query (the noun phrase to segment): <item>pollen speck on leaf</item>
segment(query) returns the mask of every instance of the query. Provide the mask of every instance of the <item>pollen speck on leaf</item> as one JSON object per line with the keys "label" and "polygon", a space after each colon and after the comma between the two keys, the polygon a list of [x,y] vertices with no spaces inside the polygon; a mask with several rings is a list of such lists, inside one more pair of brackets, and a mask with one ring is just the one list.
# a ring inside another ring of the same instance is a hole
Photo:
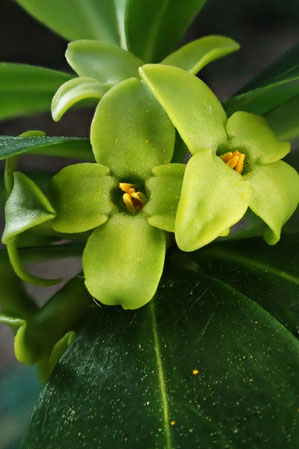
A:
{"label": "pollen speck on leaf", "polygon": [[118,144],[119,140],[119,138],[116,138],[115,140],[115,144]]}
{"label": "pollen speck on leaf", "polygon": [[148,138],[147,140],[146,138],[145,143],[148,144],[149,142]]}

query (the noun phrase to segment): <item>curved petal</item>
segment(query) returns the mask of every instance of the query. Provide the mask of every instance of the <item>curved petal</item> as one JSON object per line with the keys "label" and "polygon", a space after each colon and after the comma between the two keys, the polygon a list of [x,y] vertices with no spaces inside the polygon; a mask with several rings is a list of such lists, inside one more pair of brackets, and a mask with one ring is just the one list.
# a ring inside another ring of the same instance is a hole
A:
{"label": "curved petal", "polygon": [[205,66],[211,62],[217,59],[239,50],[240,46],[236,41],[227,37],[218,35],[213,35],[209,36],[206,36],[189,43],[163,59],[162,64],[175,66],[183,69],[195,75]]}
{"label": "curved petal", "polygon": [[225,129],[226,119],[226,115],[221,104],[217,98],[204,82],[187,72],[179,68],[159,64],[155,65],[148,64],[139,69],[140,75],[156,98],[162,105],[190,151],[193,154],[203,149],[210,148],[216,152],[218,146],[226,144],[227,139]]}
{"label": "curved petal", "polygon": [[56,216],[51,224],[55,231],[63,233],[78,233],[87,231],[103,224],[107,219],[113,207],[111,199],[111,190],[116,186],[115,181],[109,174],[109,168],[93,163],[83,163],[64,167],[58,174],[54,176],[49,186],[49,195],[54,208],[56,212]]}
{"label": "curved petal", "polygon": [[227,122],[227,133],[229,137],[229,146],[240,151],[245,153],[249,158],[251,163],[266,164],[278,161],[289,153],[290,149],[290,143],[279,141],[265,119],[258,115],[243,111],[238,111],[231,116]]}
{"label": "curved petal", "polygon": [[213,154],[211,150],[203,150],[191,158],[187,165],[183,183],[182,191],[177,213],[175,228],[176,240],[179,248],[185,251],[193,251],[209,243],[225,232],[227,234],[227,229],[239,221],[246,212],[249,202],[251,190],[248,182],[243,181],[242,176],[230,168],[218,157]]}
{"label": "curved petal", "polygon": [[31,179],[19,172],[14,172],[14,183],[12,191],[6,203],[5,210],[5,228],[2,238],[2,242],[6,244],[10,261],[16,273],[22,280],[38,285],[50,285],[58,283],[62,279],[49,280],[51,279],[41,279],[28,273],[23,267],[18,255],[17,246],[16,242],[19,235],[26,231],[47,221],[52,220],[55,216],[55,212],[51,204],[42,192]]}
{"label": "curved petal", "polygon": [[181,191],[184,174],[186,165],[173,163],[162,166],[155,167],[152,171],[154,176],[150,177],[145,183],[148,200],[142,211],[150,225],[169,232],[174,232],[176,214]]}
{"label": "curved petal", "polygon": [[103,42],[88,40],[80,40],[69,43],[66,53],[66,58],[69,64],[79,76],[93,78],[101,83],[114,84],[129,78],[138,76],[138,69],[143,63],[142,61],[127,51],[117,46]]}
{"label": "curved petal", "polygon": [[150,176],[152,168],[161,164],[170,162],[174,151],[175,129],[161,107],[143,83],[134,78],[118,84],[107,93],[98,105],[91,127],[91,141],[96,161],[109,167],[114,175],[124,180],[134,181],[134,178],[146,178]]}
{"label": "curved petal", "polygon": [[252,187],[252,195],[249,206],[252,211],[257,215],[269,226],[264,235],[266,242],[271,245],[277,243],[280,238],[281,229],[296,209],[298,205],[299,195],[299,179],[298,174],[294,168],[282,161],[263,166],[258,166],[255,170],[244,177],[249,180]]}
{"label": "curved petal", "polygon": [[110,89],[110,85],[100,83],[92,78],[82,77],[78,77],[67,82],[62,85],[55,94],[53,98],[51,107],[52,115],[54,121],[59,121],[66,111],[72,107],[77,103],[84,100],[92,98],[93,99],[101,99],[105,93]]}
{"label": "curved petal", "polygon": [[103,226],[95,230],[89,238],[83,254],[83,266],[86,287],[95,298],[107,305],[120,305],[125,309],[136,309],[150,301],[156,291],[163,269],[166,248],[165,233],[149,225],[144,218],[139,215],[135,216],[124,214],[116,214]]}

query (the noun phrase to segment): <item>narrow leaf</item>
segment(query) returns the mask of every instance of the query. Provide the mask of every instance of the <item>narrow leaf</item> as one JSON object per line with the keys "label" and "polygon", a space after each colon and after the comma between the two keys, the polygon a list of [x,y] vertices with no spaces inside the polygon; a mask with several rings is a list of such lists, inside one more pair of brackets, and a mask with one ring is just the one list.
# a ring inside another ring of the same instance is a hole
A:
{"label": "narrow leaf", "polygon": [[237,51],[240,47],[238,43],[231,39],[223,36],[212,35],[210,36],[206,36],[185,45],[170,55],[163,59],[162,64],[175,66],[183,69],[193,74],[197,74],[204,66],[217,59],[225,56],[233,52]]}
{"label": "narrow leaf", "polygon": [[52,97],[61,85],[73,77],[69,74],[49,69],[22,64],[4,63],[0,63],[0,120],[4,120],[18,116],[35,114],[47,111],[50,109]]}
{"label": "narrow leaf", "polygon": [[265,115],[265,117],[279,139],[284,140],[293,140],[299,138],[299,95],[289,101],[284,103],[271,111]]}
{"label": "narrow leaf", "polygon": [[0,160],[20,155],[25,153],[34,154],[38,154],[47,156],[66,157],[90,161],[94,161],[94,159],[89,140],[80,138],[70,137],[50,137],[46,136],[24,137],[4,136],[0,136]]}
{"label": "narrow leaf", "polygon": [[33,16],[42,23],[68,40],[89,39],[101,40],[116,44],[120,43],[119,27],[116,14],[116,9],[114,1],[108,0],[86,0],[82,1],[74,0],[51,0],[51,2],[46,2],[43,0],[15,0]]}
{"label": "narrow leaf", "polygon": [[175,0],[171,1],[167,0],[127,0],[125,23],[125,27],[128,47],[130,51],[146,62],[159,62],[175,49],[182,38],[189,25],[204,4],[206,0],[189,0],[186,3],[181,0]]}

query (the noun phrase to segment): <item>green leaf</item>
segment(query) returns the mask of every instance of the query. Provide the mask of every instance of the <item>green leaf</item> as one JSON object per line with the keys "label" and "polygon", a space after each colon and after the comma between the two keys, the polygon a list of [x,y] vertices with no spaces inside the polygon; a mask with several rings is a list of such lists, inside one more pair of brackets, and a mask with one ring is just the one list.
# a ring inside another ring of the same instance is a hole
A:
{"label": "green leaf", "polygon": [[19,258],[16,243],[18,236],[27,230],[39,225],[54,218],[55,212],[51,205],[40,189],[36,185],[33,181],[23,174],[19,172],[14,172],[14,184],[13,189],[6,203],[5,210],[5,228],[2,238],[2,242],[6,244],[11,263],[16,273],[22,280],[39,285],[50,285],[58,283],[61,279],[50,280],[48,279],[41,279],[26,272],[23,267]]}
{"label": "green leaf", "polygon": [[[65,449],[88,441],[91,448],[109,449],[119,447],[126,449],[155,448],[191,448],[202,449],[242,447],[270,449],[292,449],[297,446],[298,438],[295,422],[298,361],[298,342],[282,325],[251,298],[217,278],[215,270],[212,275],[197,273],[169,274],[159,288],[155,300],[142,309],[130,312],[115,308],[100,309],[92,315],[69,350],[65,354],[39,399],[21,448],[54,447]],[[261,272],[258,268],[256,278],[261,286]],[[46,415],[48,424],[41,429],[41,424]],[[276,287],[274,300],[280,296]],[[71,409],[74,419],[67,419]]]}
{"label": "green leaf", "polygon": [[265,119],[266,118],[270,126],[274,131],[278,138],[282,140],[291,140],[299,138],[299,94],[298,96],[283,104],[274,109],[265,115]]}
{"label": "green leaf", "polygon": [[261,114],[265,114],[276,108],[282,104],[299,95],[299,44],[287,52],[280,58],[271,65],[254,80],[243,88],[241,92],[227,101],[225,107],[227,114],[230,115],[236,111],[241,110]]}
{"label": "green leaf", "polygon": [[132,54],[114,45],[90,40],[82,40],[69,43],[66,53],[66,58],[68,62],[73,69],[79,76],[93,78],[101,83],[104,83],[112,85],[129,78],[134,77],[138,77],[138,68],[144,63]]}
{"label": "green leaf", "polygon": [[162,64],[176,66],[196,75],[204,66],[215,60],[238,50],[240,47],[238,43],[231,39],[223,36],[212,35],[210,36],[206,36],[189,43],[179,49],[170,55],[163,59]]}
{"label": "green leaf", "polygon": [[86,163],[82,164],[77,164],[65,167],[53,178],[49,186],[49,197],[56,213],[51,225],[55,231],[65,233],[78,233],[87,231],[101,225],[106,221],[113,207],[111,200],[111,191],[115,186],[115,181],[109,176],[109,168],[97,164]]}
{"label": "green leaf", "polygon": [[120,38],[119,31],[119,27],[116,14],[116,7],[114,1],[108,0],[84,0],[84,2],[75,0],[51,0],[50,4],[42,0],[15,0],[34,17],[45,25],[68,40],[87,39],[103,40],[110,43],[119,44]]}
{"label": "green leaf", "polygon": [[174,232],[176,214],[181,191],[185,168],[185,164],[178,164],[173,163],[162,166],[158,166],[153,169],[152,172],[154,176],[150,177],[145,183],[148,201],[146,203],[142,211],[150,225],[169,232]]}
{"label": "green leaf", "polygon": [[250,239],[239,242],[222,242],[207,246],[191,255],[198,263],[205,273],[223,281],[256,302],[270,313],[293,334],[297,337],[299,328],[298,315],[299,255],[294,249],[298,247],[299,241],[298,226],[297,233],[282,236],[281,240],[273,247],[269,247],[259,238]]}
{"label": "green leaf", "polygon": [[189,0],[186,3],[179,0],[168,1],[170,0],[127,0],[125,23],[125,28],[128,46],[129,50],[146,62],[159,62],[177,47],[189,25],[200,10],[206,0]]}
{"label": "green leaf", "polygon": [[52,98],[58,88],[64,83],[73,77],[69,74],[45,68],[22,64],[6,63],[0,63],[0,120],[4,120],[18,116],[35,114],[47,111],[50,109]]}
{"label": "green leaf", "polygon": [[229,139],[229,147],[236,149],[246,154],[249,158],[251,163],[266,164],[278,161],[287,155],[290,150],[290,146],[289,142],[283,142],[279,141],[273,131],[269,126],[265,118],[254,114],[242,111],[240,111],[235,113],[228,119],[226,128]]}
{"label": "green leaf", "polygon": [[90,161],[94,161],[94,159],[89,140],[87,139],[71,137],[52,137],[44,136],[26,137],[4,136],[0,136],[0,160],[20,155],[24,153],[35,154],[39,154],[47,156],[66,157]]}
{"label": "green leaf", "polygon": [[110,168],[112,174],[126,182],[135,182],[136,178],[145,179],[151,175],[151,169],[158,165],[170,162],[174,149],[175,131],[173,126],[158,102],[154,98],[143,83],[134,78],[122,82],[112,88],[104,97],[98,105],[91,127],[91,142],[96,161]]}
{"label": "green leaf", "polygon": [[102,84],[95,80],[90,78],[84,77],[78,77],[67,82],[62,85],[58,90],[53,98],[51,108],[52,112],[52,116],[55,121],[59,121],[66,111],[78,103],[82,101],[90,98],[99,100],[109,90],[110,86],[108,85]]}
{"label": "green leaf", "polygon": [[108,305],[120,305],[125,309],[133,309],[138,308],[150,301],[156,291],[163,270],[166,246],[166,241],[164,232],[149,225],[143,217],[139,215],[115,214],[102,226],[96,229],[89,238],[83,254],[83,266],[86,287],[91,294],[102,303]]}
{"label": "green leaf", "polygon": [[192,154],[193,154],[203,149],[210,148],[216,151],[217,147],[225,144],[227,139],[225,130],[226,116],[221,104],[213,93],[204,82],[180,68],[160,65],[145,65],[140,70],[140,74],[144,81],[165,110]]}
{"label": "green leaf", "polygon": [[279,161],[271,164],[259,166],[243,178],[248,179],[252,188],[252,195],[249,206],[269,227],[265,232],[264,237],[267,243],[271,245],[275,244],[279,240],[282,226],[286,223],[298,206],[299,196],[299,177],[297,171],[283,161]]}
{"label": "green leaf", "polygon": [[239,221],[245,213],[248,207],[251,193],[249,182],[244,182],[242,176],[227,166],[219,157],[214,155],[211,150],[202,150],[190,159],[187,165],[184,178],[183,185],[176,218],[175,231],[176,240],[179,248],[185,251],[193,251],[209,243],[223,233],[227,233],[227,229]]}

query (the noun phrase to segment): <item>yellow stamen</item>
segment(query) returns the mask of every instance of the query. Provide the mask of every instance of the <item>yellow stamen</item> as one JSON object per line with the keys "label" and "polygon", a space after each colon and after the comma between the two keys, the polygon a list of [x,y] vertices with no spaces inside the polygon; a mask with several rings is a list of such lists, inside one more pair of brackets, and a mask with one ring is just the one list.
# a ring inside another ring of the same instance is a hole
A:
{"label": "yellow stamen", "polygon": [[236,171],[240,174],[242,173],[244,167],[245,155],[245,154],[238,152],[240,151],[235,151],[233,152],[228,152],[220,156],[220,157],[228,166]]}
{"label": "yellow stamen", "polygon": [[119,188],[124,192],[123,199],[125,205],[128,211],[129,212],[135,214],[135,213],[140,211],[145,203],[146,201],[146,196],[141,192],[136,192],[134,184],[124,183],[119,183]]}
{"label": "yellow stamen", "polygon": [[199,373],[199,371],[197,369],[193,369],[192,372],[193,375],[198,375]]}
{"label": "yellow stamen", "polygon": [[175,421],[174,420],[170,422],[171,426],[174,426],[175,425]]}

